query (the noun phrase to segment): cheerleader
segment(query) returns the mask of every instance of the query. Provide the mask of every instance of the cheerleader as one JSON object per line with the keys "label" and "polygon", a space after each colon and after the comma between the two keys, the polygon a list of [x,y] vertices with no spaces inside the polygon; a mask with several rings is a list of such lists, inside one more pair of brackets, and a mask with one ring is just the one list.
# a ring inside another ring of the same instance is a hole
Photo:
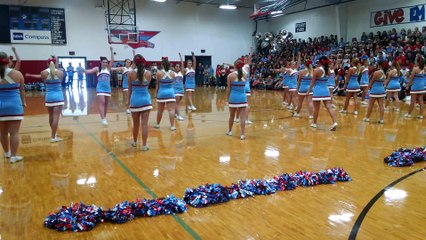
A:
{"label": "cheerleader", "polygon": [[400,80],[402,76],[402,74],[399,63],[397,60],[393,61],[391,69],[387,77],[387,79],[385,83],[386,92],[387,96],[384,110],[388,112],[389,101],[393,98],[395,102],[396,100],[396,112],[400,112],[400,102],[398,94],[401,90]]}
{"label": "cheerleader", "polygon": [[357,94],[361,91],[360,86],[358,82],[358,77],[360,73],[360,68],[361,66],[359,60],[355,58],[355,59],[352,60],[352,66],[348,71],[345,80],[346,97],[343,109],[338,112],[343,113],[347,113],[347,109],[350,101],[350,98],[353,97],[354,101],[354,115],[358,115],[358,113]]}
{"label": "cheerleader", "polygon": [[151,97],[148,91],[148,87],[150,83],[151,79],[151,72],[145,69],[146,60],[139,54],[134,56],[133,62],[136,68],[133,72],[131,69],[128,73],[128,91],[129,97],[127,100],[127,105],[131,111],[133,122],[133,141],[132,146],[135,147],[137,146],[137,142],[139,130],[140,126],[142,129],[142,151],[148,151],[149,147],[147,146],[148,130],[148,122],[150,111],[152,108]]}
{"label": "cheerleader", "polygon": [[154,128],[160,128],[160,124],[165,106],[167,102],[168,113],[169,111],[170,129],[171,131],[175,131],[176,129],[174,122],[175,108],[175,101],[176,103],[175,95],[173,87],[173,82],[175,78],[175,74],[170,68],[170,64],[167,57],[162,57],[162,70],[157,71],[156,80],[157,78],[155,91],[157,95],[157,101],[158,107],[156,124],[155,124]]}
{"label": "cheerleader", "polygon": [[380,116],[380,120],[377,122],[380,124],[384,124],[384,119],[383,121],[384,113],[383,102],[384,98],[386,95],[384,84],[386,77],[386,73],[389,67],[389,65],[387,61],[385,61],[380,64],[379,65],[379,70],[375,71],[371,79],[368,87],[367,90],[370,90],[370,99],[366,116],[363,119],[363,121],[368,122],[370,121],[369,118],[372,112],[374,105],[375,101],[378,101],[379,110]]}
{"label": "cheerleader", "polygon": [[228,124],[229,124],[228,132],[226,133],[228,136],[232,136],[232,129],[237,108],[240,109],[240,122],[241,128],[240,139],[245,141],[245,133],[246,107],[248,106],[247,101],[247,97],[245,91],[245,87],[247,76],[243,71],[244,63],[244,59],[238,59],[234,64],[236,71],[229,74],[227,78],[228,85],[227,86],[226,96],[228,100],[229,104],[230,115]]}
{"label": "cheerleader", "polygon": [[7,54],[3,52],[0,52],[0,124],[0,137],[2,146],[5,153],[4,156],[9,159],[9,163],[15,163],[22,160],[24,157],[16,155],[19,144],[19,130],[24,114],[23,108],[26,107],[24,84],[24,76],[18,71],[8,67],[10,62]]}
{"label": "cheerleader", "polygon": [[305,63],[305,69],[299,72],[297,90],[298,88],[298,93],[299,101],[298,106],[296,110],[296,113],[292,116],[297,117],[301,117],[300,112],[302,108],[304,99],[307,98],[307,103],[309,116],[309,120],[313,118],[313,107],[312,96],[312,92],[308,92],[309,87],[311,83],[312,79],[313,70],[312,65],[312,60],[307,60]]}
{"label": "cheerleader", "polygon": [[[297,87],[298,71],[297,71],[299,63],[297,65],[295,61],[292,61],[290,67],[291,68],[286,69],[286,71],[289,77],[288,78],[288,86],[289,100],[289,104],[293,104],[288,107],[286,107],[290,110],[297,108],[297,99],[296,97]],[[300,54],[299,57],[300,59]]]}
{"label": "cheerleader", "polygon": [[[133,70],[132,64],[133,64],[131,60],[129,59],[125,59],[125,65],[124,67],[114,68],[110,69],[113,71],[117,71],[122,73],[122,84],[123,92],[125,93],[126,97],[126,101],[127,103],[129,98],[128,89],[128,73]],[[128,114],[132,113],[131,112],[129,108],[129,105],[127,105],[126,113]]]}
{"label": "cheerleader", "polygon": [[[284,106],[288,106],[289,104],[289,99],[288,101],[289,96],[288,91],[288,85],[289,75],[285,72],[287,71],[280,71],[283,73],[283,77],[282,88],[284,89],[283,96],[283,100],[282,105]],[[289,68],[290,68],[290,64],[288,63],[286,67]]]}
{"label": "cheerleader", "polygon": [[[250,82],[250,67],[252,63],[253,50],[251,47],[250,53],[248,57],[244,58],[244,62],[245,64],[243,68],[243,72],[246,74],[247,78],[245,85],[245,93],[247,97],[247,107],[245,108],[246,110],[246,121],[245,119],[246,125],[248,125],[252,124],[252,120],[251,122],[248,117],[249,115],[250,105],[249,100],[251,95]],[[239,109],[237,114],[238,116],[237,115],[238,119],[240,115],[240,109]]]}
{"label": "cheerleader", "polygon": [[317,128],[317,122],[321,100],[323,102],[329,114],[332,119],[333,123],[329,130],[331,131],[335,131],[338,125],[336,119],[336,117],[331,105],[331,99],[327,84],[330,72],[329,71],[329,66],[330,60],[325,56],[319,57],[319,67],[314,70],[312,80],[307,92],[311,92],[313,90],[314,117],[311,127],[313,128]]}
{"label": "cheerleader", "polygon": [[423,96],[426,92],[424,80],[425,74],[425,60],[423,57],[419,56],[416,61],[415,66],[412,71],[407,87],[407,88],[411,87],[410,93],[411,97],[411,100],[408,113],[404,115],[407,118],[412,118],[411,114],[413,110],[416,103],[417,102],[418,102],[420,106],[418,118],[423,120]]}
{"label": "cheerleader", "polygon": [[[196,108],[193,103],[193,93],[195,90],[195,71],[193,67],[194,66],[196,66],[196,59],[194,53],[195,52],[191,52],[192,56],[192,61],[188,60],[186,63],[187,68],[183,69],[182,68],[182,73],[185,77],[185,90],[187,93],[189,104],[187,108],[190,110],[194,111],[197,109]],[[180,59],[181,63],[181,66],[183,66],[183,60],[180,52],[179,54]]]}
{"label": "cheerleader", "polygon": [[97,74],[98,80],[96,89],[99,113],[101,118],[101,124],[107,127],[108,123],[106,118],[108,107],[108,103],[111,96],[111,91],[110,80],[111,82],[110,74],[114,61],[113,47],[110,47],[111,59],[109,63],[106,57],[101,57],[101,63],[100,67],[96,67],[89,70],[83,69],[83,72],[87,74]]}
{"label": "cheerleader", "polygon": [[363,65],[361,68],[360,75],[361,73],[360,80],[360,86],[362,93],[361,101],[361,105],[368,105],[368,102],[365,101],[365,98],[368,91],[367,87],[369,86],[369,68],[368,59],[363,59]]}
{"label": "cheerleader", "polygon": [[53,143],[62,141],[62,139],[57,136],[57,130],[59,122],[59,117],[62,111],[62,108],[64,104],[64,97],[61,86],[61,81],[63,77],[63,72],[55,67],[56,59],[52,57],[53,58],[49,58],[47,62],[49,67],[40,73],[41,78],[46,87],[45,102],[45,106],[47,107],[49,116],[49,123],[51,130],[51,137],[50,142]]}
{"label": "cheerleader", "polygon": [[175,109],[175,118],[179,121],[183,121],[184,119],[180,114],[180,104],[182,99],[184,95],[184,91],[183,76],[181,72],[181,65],[177,64],[176,64],[174,68],[175,76],[175,80],[173,84],[173,87],[175,95],[176,100]]}
{"label": "cheerleader", "polygon": [[333,62],[331,62],[330,65],[330,73],[329,78],[327,83],[330,94],[332,106],[333,109],[337,107],[334,104],[334,94],[333,92],[336,86],[336,81],[338,77],[337,75],[337,78],[335,72],[337,68],[337,64]]}

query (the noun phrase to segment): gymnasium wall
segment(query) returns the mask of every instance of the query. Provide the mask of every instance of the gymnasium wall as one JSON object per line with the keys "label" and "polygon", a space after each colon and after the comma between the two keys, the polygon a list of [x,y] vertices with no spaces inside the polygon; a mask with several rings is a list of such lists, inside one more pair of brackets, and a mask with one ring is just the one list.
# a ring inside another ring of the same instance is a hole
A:
{"label": "gymnasium wall", "polygon": [[[203,55],[212,56],[212,64],[231,62],[238,57],[248,52],[252,43],[251,36],[254,30],[254,23],[247,18],[251,13],[252,9],[239,9],[235,11],[220,10],[217,6],[207,5],[198,6],[192,3],[182,3],[176,4],[176,1],[169,1],[165,3],[158,3],[145,0],[137,2],[137,23],[141,30],[160,31],[161,32],[150,40],[156,45],[154,49],[141,48],[136,51],[143,54],[148,61],[158,61],[163,56],[169,56],[169,60],[178,60],[178,52],[189,55],[192,50],[197,55]],[[68,44],[64,46],[44,45],[17,45],[16,47],[23,60],[46,60],[51,53],[60,56],[68,56],[68,51],[75,51],[76,56],[86,56],[88,60],[96,60],[101,56],[109,56],[109,46],[107,42],[107,35],[105,29],[104,8],[95,8],[95,2],[102,2],[93,0],[0,0],[0,4],[12,5],[17,4],[28,6],[52,7],[65,8],[67,36]],[[117,54],[115,58],[121,60],[132,56],[131,48],[127,48],[123,45],[114,45],[114,49]],[[11,54],[10,45],[0,45],[0,50]],[[200,49],[205,49],[206,53],[202,54]]]}
{"label": "gymnasium wall", "polygon": [[[283,29],[289,30],[294,34],[295,38],[307,39],[309,37],[316,37],[326,35],[335,34],[348,40],[354,37],[360,38],[363,32],[374,32],[388,30],[394,28],[398,30],[402,28],[408,29],[409,28],[414,29],[415,26],[421,27],[426,26],[426,22],[410,23],[370,28],[370,16],[371,12],[415,5],[420,4],[426,4],[421,0],[358,0],[344,4],[319,8],[303,12],[295,13],[274,18],[269,19],[270,28],[263,28],[273,32]],[[295,24],[300,22],[306,22],[306,32],[299,33],[295,33]],[[289,11],[302,10],[294,8]]]}

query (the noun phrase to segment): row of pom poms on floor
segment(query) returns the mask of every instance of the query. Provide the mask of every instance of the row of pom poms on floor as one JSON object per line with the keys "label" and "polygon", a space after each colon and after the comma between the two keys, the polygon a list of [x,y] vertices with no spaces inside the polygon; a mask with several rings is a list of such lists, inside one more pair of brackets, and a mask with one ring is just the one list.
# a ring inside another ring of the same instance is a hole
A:
{"label": "row of pom poms on floor", "polygon": [[384,158],[384,162],[393,167],[400,167],[411,166],[416,162],[426,161],[426,146],[422,146],[424,147],[411,148],[413,149],[407,148],[400,148],[391,153],[390,155]]}
{"label": "row of pom poms on floor", "polygon": [[241,180],[228,186],[223,186],[219,184],[208,184],[193,188],[187,188],[183,199],[176,198],[172,195],[165,198],[161,198],[152,200],[142,199],[138,199],[134,202],[129,202],[125,201],[116,205],[112,208],[105,210],[94,205],[86,205],[82,203],[73,203],[70,207],[64,206],[60,208],[58,212],[52,213],[47,216],[44,222],[46,227],[60,231],[65,231],[69,230],[77,232],[91,230],[99,223],[105,222],[120,223],[124,223],[138,217],[151,217],[161,215],[168,215],[180,213],[187,211],[187,205],[198,208],[215,204],[227,202],[233,199],[252,197],[255,195],[266,195],[273,194],[278,191],[292,190],[300,186],[304,187],[313,186],[321,184],[332,184],[338,181],[343,182],[352,180],[343,168],[331,168],[317,172],[300,171],[293,174],[284,174],[268,179],[263,179]]}

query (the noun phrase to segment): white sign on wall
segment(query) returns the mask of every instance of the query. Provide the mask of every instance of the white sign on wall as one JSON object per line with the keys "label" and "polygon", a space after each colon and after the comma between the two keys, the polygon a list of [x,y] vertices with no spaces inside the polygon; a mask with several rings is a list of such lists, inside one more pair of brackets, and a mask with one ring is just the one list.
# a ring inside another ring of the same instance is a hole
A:
{"label": "white sign on wall", "polygon": [[51,31],[30,30],[10,30],[11,43],[17,43],[38,44],[50,44],[52,43],[51,36]]}
{"label": "white sign on wall", "polygon": [[403,7],[392,9],[383,10],[372,12],[370,14],[370,28],[385,26],[389,25],[402,24],[426,21],[426,4],[421,4],[419,5]]}

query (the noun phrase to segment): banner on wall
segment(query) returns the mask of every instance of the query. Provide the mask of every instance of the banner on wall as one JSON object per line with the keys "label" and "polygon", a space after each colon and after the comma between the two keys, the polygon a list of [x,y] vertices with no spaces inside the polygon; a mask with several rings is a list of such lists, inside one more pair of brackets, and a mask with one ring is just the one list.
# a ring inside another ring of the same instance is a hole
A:
{"label": "banner on wall", "polygon": [[9,6],[9,14],[8,12],[9,19],[6,20],[9,22],[10,39],[10,43],[40,44],[50,44],[63,45],[67,43],[66,37],[65,18],[65,10],[58,8],[29,7],[19,6]]}
{"label": "banner on wall", "polygon": [[295,31],[296,33],[301,32],[306,32],[306,22],[302,22],[300,23],[296,23],[295,27]]}
{"label": "banner on wall", "polygon": [[426,4],[419,4],[419,5],[403,7],[385,10],[375,11],[376,12],[371,12],[370,17],[370,28],[401,24],[405,24],[410,23],[421,22],[426,21],[426,16],[425,12]]}

